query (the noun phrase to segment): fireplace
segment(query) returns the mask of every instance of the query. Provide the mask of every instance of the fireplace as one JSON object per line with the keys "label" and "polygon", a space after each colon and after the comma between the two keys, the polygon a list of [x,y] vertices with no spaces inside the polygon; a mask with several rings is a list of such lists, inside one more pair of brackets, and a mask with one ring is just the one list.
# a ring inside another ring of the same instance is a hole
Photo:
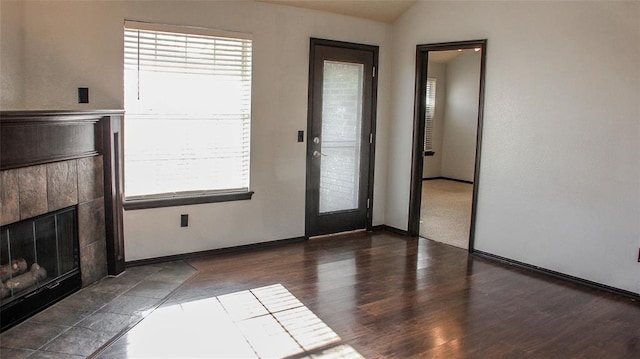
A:
{"label": "fireplace", "polygon": [[109,274],[116,275],[124,271],[124,255],[122,225],[122,182],[121,140],[122,111],[0,111],[0,227],[0,331],[5,330],[79,289],[93,283]]}
{"label": "fireplace", "polygon": [[79,258],[77,228],[77,213],[76,206],[67,208],[5,226],[0,228],[0,320],[3,328],[19,321],[78,289],[81,285],[81,278],[79,268]]}

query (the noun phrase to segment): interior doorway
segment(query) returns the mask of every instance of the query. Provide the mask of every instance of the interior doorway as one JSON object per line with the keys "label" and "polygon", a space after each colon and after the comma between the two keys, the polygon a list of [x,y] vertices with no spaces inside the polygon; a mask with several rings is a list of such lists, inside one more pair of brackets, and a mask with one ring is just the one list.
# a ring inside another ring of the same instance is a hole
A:
{"label": "interior doorway", "polygon": [[473,240],[479,172],[482,125],[482,110],[484,87],[484,73],[486,53],[486,40],[421,45],[417,46],[415,107],[411,195],[408,229],[411,235],[423,237],[473,251]]}

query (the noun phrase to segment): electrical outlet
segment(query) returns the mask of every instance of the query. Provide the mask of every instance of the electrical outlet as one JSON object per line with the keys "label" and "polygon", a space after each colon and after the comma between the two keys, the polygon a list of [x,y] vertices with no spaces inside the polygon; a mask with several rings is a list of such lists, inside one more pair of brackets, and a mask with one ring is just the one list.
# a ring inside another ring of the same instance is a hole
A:
{"label": "electrical outlet", "polygon": [[188,227],[188,214],[181,214],[181,227]]}

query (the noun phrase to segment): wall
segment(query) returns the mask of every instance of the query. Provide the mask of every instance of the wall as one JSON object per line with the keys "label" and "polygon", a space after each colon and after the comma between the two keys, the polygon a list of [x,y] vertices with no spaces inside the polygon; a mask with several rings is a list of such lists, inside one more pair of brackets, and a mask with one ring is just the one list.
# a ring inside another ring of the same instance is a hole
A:
{"label": "wall", "polygon": [[447,79],[446,77],[447,65],[443,63],[429,62],[428,67],[428,72],[427,77],[436,79],[436,101],[433,124],[433,144],[434,156],[424,156],[423,171],[423,178],[430,178],[442,176],[441,171],[444,122],[446,98],[447,86]]}
{"label": "wall", "polygon": [[484,121],[475,240],[476,249],[640,294],[640,264],[637,259],[640,242],[640,73],[640,2],[418,2],[393,25],[392,125],[390,136],[388,176],[386,223],[406,230],[409,199],[415,56],[415,45],[422,44],[488,38]]}
{"label": "wall", "polygon": [[[15,88],[11,108],[122,108],[122,23],[124,18],[254,32],[255,47],[254,92],[252,139],[252,188],[257,194],[249,201],[126,212],[126,260],[130,260],[300,236],[304,234],[304,187],[305,145],[294,142],[297,130],[306,128],[308,37],[313,36],[381,45],[380,61],[374,211],[374,222],[406,230],[409,202],[416,44],[488,38],[483,144],[475,248],[640,294],[640,264],[636,263],[640,237],[640,90],[640,4],[636,2],[526,2],[504,3],[478,2],[418,2],[392,26],[312,11],[248,2],[26,2],[7,12],[7,2],[2,1],[1,106],[9,104],[4,96]],[[76,104],[76,87],[90,86],[91,104]],[[179,213],[191,214],[190,228],[179,229]]]}
{"label": "wall", "polygon": [[[24,55],[24,107],[31,109],[110,109],[123,107],[123,19],[215,28],[254,33],[253,106],[251,172],[251,189],[256,192],[252,200],[244,201],[129,211],[125,212],[125,239],[126,261],[303,236],[304,230],[306,143],[297,143],[297,130],[306,130],[309,37],[316,37],[371,44],[380,46],[378,108],[373,225],[385,223],[386,144],[388,127],[389,82],[391,29],[389,25],[337,15],[276,5],[243,1],[140,1],[78,2],[74,1],[38,2],[25,2]],[[89,105],[77,104],[77,87],[90,87],[90,101]],[[181,213],[190,214],[189,228],[179,228]],[[2,52],[15,50],[19,44],[7,46],[3,43]],[[10,85],[3,84],[2,90],[12,85],[20,86],[15,78]]]}
{"label": "wall", "polygon": [[2,110],[23,108],[24,95],[23,90],[23,53],[24,5],[23,1],[1,1],[0,6],[0,99],[0,108]]}
{"label": "wall", "polygon": [[447,89],[443,137],[441,175],[448,178],[470,181],[474,180],[476,152],[476,139],[477,129],[480,68],[481,53],[470,50],[466,50],[447,65],[446,85]]}

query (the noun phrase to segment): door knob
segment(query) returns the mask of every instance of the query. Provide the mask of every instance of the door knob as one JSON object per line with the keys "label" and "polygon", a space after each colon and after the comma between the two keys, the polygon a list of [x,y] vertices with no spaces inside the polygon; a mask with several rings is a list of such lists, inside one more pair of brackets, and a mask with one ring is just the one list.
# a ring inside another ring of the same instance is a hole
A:
{"label": "door knob", "polygon": [[326,156],[326,155],[316,150],[314,150],[312,154],[312,157],[315,158],[319,158],[321,156]]}

